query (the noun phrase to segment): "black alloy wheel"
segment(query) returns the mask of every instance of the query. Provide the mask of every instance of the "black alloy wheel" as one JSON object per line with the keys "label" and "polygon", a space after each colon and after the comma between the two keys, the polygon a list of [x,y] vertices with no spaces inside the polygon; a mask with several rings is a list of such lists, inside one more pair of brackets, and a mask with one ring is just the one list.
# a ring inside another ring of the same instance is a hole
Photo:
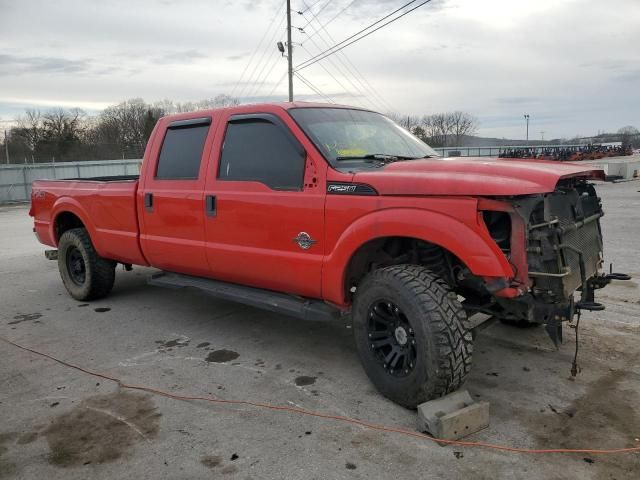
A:
{"label": "black alloy wheel", "polygon": [[86,280],[86,267],[84,259],[79,249],[72,245],[67,252],[66,260],[68,273],[71,279],[75,284],[80,286],[84,284]]}
{"label": "black alloy wheel", "polygon": [[375,302],[369,307],[368,314],[367,330],[371,349],[375,357],[390,376],[403,377],[409,374],[415,368],[417,356],[415,332],[408,318],[398,306],[388,300],[382,299]]}

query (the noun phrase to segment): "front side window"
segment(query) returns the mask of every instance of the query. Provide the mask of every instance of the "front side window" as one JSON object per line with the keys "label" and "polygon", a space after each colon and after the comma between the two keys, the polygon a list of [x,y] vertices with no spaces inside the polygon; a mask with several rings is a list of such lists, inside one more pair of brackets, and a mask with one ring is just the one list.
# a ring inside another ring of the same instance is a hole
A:
{"label": "front side window", "polygon": [[342,163],[364,162],[379,159],[392,158],[404,160],[439,156],[436,151],[385,116],[374,112],[340,108],[295,108],[288,111],[333,167],[343,166]]}
{"label": "front side window", "polygon": [[209,123],[191,124],[187,122],[186,126],[176,121],[177,126],[173,127],[170,125],[166,132],[161,149],[156,174],[156,179],[197,179],[199,171],[205,142],[209,128]]}
{"label": "front side window", "polygon": [[286,131],[284,126],[278,125],[264,118],[250,118],[237,121],[231,120],[227,127],[222,151],[218,176],[219,180],[254,181],[262,183],[275,190],[302,190],[305,159],[305,154],[302,148],[293,138],[292,134]]}

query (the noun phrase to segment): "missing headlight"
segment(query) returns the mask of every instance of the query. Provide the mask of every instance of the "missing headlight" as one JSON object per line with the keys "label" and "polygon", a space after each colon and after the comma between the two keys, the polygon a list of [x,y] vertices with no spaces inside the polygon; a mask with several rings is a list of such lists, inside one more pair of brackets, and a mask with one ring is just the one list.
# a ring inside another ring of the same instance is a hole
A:
{"label": "missing headlight", "polygon": [[511,219],[509,213],[498,211],[487,211],[483,211],[483,218],[486,225],[491,236],[503,252],[510,252],[511,232]]}

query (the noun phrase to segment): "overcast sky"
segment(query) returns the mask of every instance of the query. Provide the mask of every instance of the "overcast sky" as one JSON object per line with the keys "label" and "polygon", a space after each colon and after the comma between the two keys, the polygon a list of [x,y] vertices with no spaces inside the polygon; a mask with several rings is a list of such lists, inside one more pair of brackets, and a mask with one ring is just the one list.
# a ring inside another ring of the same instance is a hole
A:
{"label": "overcast sky", "polygon": [[[299,72],[317,88],[334,101],[411,114],[421,114],[460,109],[478,116],[481,135],[514,138],[524,138],[524,113],[531,114],[530,138],[549,138],[596,134],[599,130],[612,131],[629,124],[640,126],[640,0],[436,0],[344,50],[348,58],[333,56]],[[285,63],[269,39],[285,41],[284,0],[126,0],[0,0],[0,122],[10,120],[27,108],[80,107],[91,113],[124,99],[140,97],[150,102],[167,98],[179,101],[197,100],[223,93],[241,95],[243,101],[284,100],[286,95]],[[305,33],[295,31],[294,64],[341,40],[402,5],[409,0],[292,0],[292,7],[305,15],[293,14],[294,27],[304,27]],[[317,95],[296,79],[296,98],[318,100]],[[250,58],[270,24],[272,30],[249,65]],[[251,82],[236,84],[248,64],[246,78],[254,74]],[[367,79],[358,81],[348,74],[356,69]],[[336,18],[315,36],[316,27]]]}

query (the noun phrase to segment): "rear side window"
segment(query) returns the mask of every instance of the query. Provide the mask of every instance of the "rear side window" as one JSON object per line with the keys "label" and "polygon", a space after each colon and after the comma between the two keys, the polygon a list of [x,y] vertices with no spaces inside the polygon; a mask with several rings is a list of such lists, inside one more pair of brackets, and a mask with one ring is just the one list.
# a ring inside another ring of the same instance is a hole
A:
{"label": "rear side window", "polygon": [[305,154],[302,147],[284,125],[277,125],[268,120],[260,118],[237,121],[231,121],[227,126],[218,176],[219,180],[254,181],[260,182],[275,190],[302,190],[305,159]]}
{"label": "rear side window", "polygon": [[175,122],[177,126],[171,126],[167,129],[160,153],[156,174],[156,179],[197,179],[199,172],[204,145],[209,128],[210,119],[208,123],[189,124],[188,122]]}

